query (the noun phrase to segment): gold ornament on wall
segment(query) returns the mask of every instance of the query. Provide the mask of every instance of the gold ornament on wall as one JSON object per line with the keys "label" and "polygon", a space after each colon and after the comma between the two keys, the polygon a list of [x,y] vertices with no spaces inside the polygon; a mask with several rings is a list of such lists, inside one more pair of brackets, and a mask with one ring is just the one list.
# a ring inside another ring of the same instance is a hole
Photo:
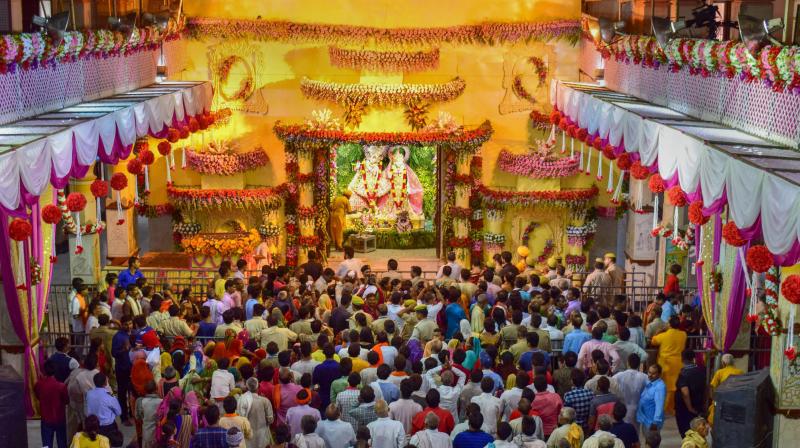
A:
{"label": "gold ornament on wall", "polygon": [[235,42],[216,45],[209,48],[208,57],[209,69],[215,92],[214,105],[217,108],[227,107],[234,110],[262,115],[266,115],[269,109],[265,91],[266,87],[261,79],[259,68],[262,64],[261,52],[257,46],[244,42]]}
{"label": "gold ornament on wall", "polygon": [[546,102],[547,82],[549,75],[548,55],[536,56],[514,52],[510,52],[505,55],[503,65],[503,77],[502,86],[505,92],[498,109],[501,115],[533,110],[538,98]]}

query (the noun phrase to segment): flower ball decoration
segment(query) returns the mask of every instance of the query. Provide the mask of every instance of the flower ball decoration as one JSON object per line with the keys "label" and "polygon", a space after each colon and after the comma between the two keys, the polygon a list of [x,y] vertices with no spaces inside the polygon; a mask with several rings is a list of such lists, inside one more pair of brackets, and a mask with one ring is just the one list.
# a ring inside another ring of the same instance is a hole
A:
{"label": "flower ball decoration", "polygon": [[188,131],[192,133],[197,132],[200,128],[198,120],[194,117],[191,117],[188,121]]}
{"label": "flower ball decoration", "polygon": [[104,197],[108,195],[109,189],[108,183],[106,181],[100,179],[94,180],[90,186],[90,190],[93,196],[97,198]]}
{"label": "flower ball decoration", "polygon": [[52,204],[48,204],[41,209],[42,220],[46,223],[51,225],[55,225],[60,222],[62,218],[62,214],[60,209],[56,205]]}
{"label": "flower ball decoration", "polygon": [[651,191],[655,194],[659,194],[664,192],[666,188],[662,177],[658,174],[653,174],[648,181],[648,186]]}
{"label": "flower ball decoration", "polygon": [[180,139],[185,139],[189,138],[190,133],[190,129],[188,127],[184,126],[182,126],[179,130],[179,135]]}
{"label": "flower ball decoration", "polygon": [[796,310],[796,305],[800,304],[800,275],[795,274],[789,276],[784,279],[780,289],[782,296],[793,305],[789,309],[789,318],[786,326],[787,332],[786,347],[784,353],[787,358],[791,361],[795,360],[797,356],[797,352],[793,342],[794,336],[794,325]]}
{"label": "flower ball decoration", "polygon": [[726,243],[730,246],[739,247],[743,246],[747,241],[742,237],[740,232],[734,221],[728,221],[723,227],[722,232],[722,236]]}
{"label": "flower ball decoration", "polygon": [[169,128],[167,132],[167,140],[171,143],[177,143],[180,138],[180,133],[178,129],[173,128]]}
{"label": "flower ball decoration", "polygon": [[602,138],[598,136],[591,140],[591,145],[594,149],[598,150],[602,150],[603,148]]}
{"label": "flower ball decoration", "polygon": [[650,170],[646,167],[642,165],[640,161],[636,161],[631,165],[630,170],[631,174],[633,178],[639,180],[643,180],[647,178],[650,174]]}
{"label": "flower ball decoration", "polygon": [[624,152],[618,156],[616,160],[617,166],[620,170],[628,170],[631,168],[632,164],[629,154],[626,152]]}
{"label": "flower ball decoration", "polygon": [[766,273],[774,264],[774,259],[772,254],[766,246],[762,245],[756,245],[749,248],[746,253],[746,263],[749,268],[758,273]]}
{"label": "flower ball decoration", "polygon": [[615,160],[617,158],[616,151],[613,145],[607,144],[606,145],[602,147],[602,152],[605,157],[611,160]]}
{"label": "flower ball decoration", "polygon": [[576,132],[576,136],[580,141],[585,142],[586,142],[588,136],[588,132],[587,130],[583,128],[579,128]]}
{"label": "flower ball decoration", "polygon": [[682,207],[688,204],[688,199],[686,195],[683,191],[680,186],[677,185],[672,187],[667,190],[667,198],[672,205],[676,207]]}
{"label": "flower ball decoration", "polygon": [[80,193],[70,193],[66,199],[66,205],[68,210],[74,214],[76,237],[76,247],[75,254],[78,255],[83,252],[81,227],[80,220],[80,212],[83,211],[87,203],[86,197]]}
{"label": "flower ball decoration", "polygon": [[558,125],[560,129],[561,127],[562,131],[566,132],[568,131],[569,123],[567,119],[563,117],[559,119]]}
{"label": "flower ball decoration", "polygon": [[158,152],[163,156],[166,156],[170,154],[172,149],[171,143],[167,141],[162,141],[158,143],[157,148]]}
{"label": "flower ball decoration", "polygon": [[154,155],[152,151],[148,149],[143,149],[139,154],[138,158],[141,162],[143,165],[148,166],[153,164],[155,160],[155,159]]}
{"label": "flower ball decoration", "polygon": [[15,218],[9,225],[9,234],[10,238],[17,242],[21,242],[26,240],[31,237],[32,233],[32,227],[31,223],[26,220],[19,218]]}
{"label": "flower ball decoration", "polygon": [[143,173],[143,167],[142,163],[139,159],[133,158],[127,162],[126,168],[129,173],[135,176],[137,176]]}
{"label": "flower ball decoration", "polygon": [[705,216],[703,212],[704,204],[702,200],[697,200],[689,203],[688,214],[688,218],[691,223],[699,226],[706,224],[710,220],[710,216]]}
{"label": "flower ball decoration", "polygon": [[562,117],[561,113],[557,110],[553,110],[550,115],[550,123],[554,125],[559,125],[562,119]]}

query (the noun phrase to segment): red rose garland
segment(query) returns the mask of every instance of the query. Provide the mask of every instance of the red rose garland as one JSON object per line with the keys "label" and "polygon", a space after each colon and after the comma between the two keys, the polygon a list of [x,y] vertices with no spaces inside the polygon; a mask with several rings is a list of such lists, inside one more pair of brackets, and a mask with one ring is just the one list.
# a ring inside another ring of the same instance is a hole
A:
{"label": "red rose garland", "polygon": [[93,196],[97,198],[104,197],[108,195],[109,189],[108,183],[106,181],[100,179],[94,180],[90,186],[90,190]]}
{"label": "red rose garland", "polygon": [[62,214],[58,207],[52,204],[48,204],[41,209],[42,220],[46,223],[51,225],[55,225],[60,222],[62,218]]}
{"label": "red rose garland", "polygon": [[15,241],[21,242],[27,240],[32,234],[32,225],[26,220],[19,218],[15,218],[9,225],[9,236]]}
{"label": "red rose garland", "polygon": [[774,262],[773,256],[767,247],[763,245],[756,245],[749,248],[746,253],[746,263],[749,268],[758,273],[765,273],[773,266]]}
{"label": "red rose garland", "polygon": [[635,179],[639,180],[643,180],[647,178],[650,174],[650,170],[646,167],[642,165],[640,161],[637,161],[632,164],[630,168],[631,176]]}
{"label": "red rose garland", "polygon": [[743,246],[747,241],[742,237],[740,232],[734,221],[728,221],[723,227],[722,232],[722,236],[726,243],[730,246],[739,247]]}
{"label": "red rose garland", "polygon": [[650,177],[648,182],[648,186],[651,191],[656,194],[663,193],[665,190],[665,184],[661,176],[657,173]]}
{"label": "red rose garland", "polygon": [[68,208],[70,212],[77,213],[83,211],[87,203],[87,201],[84,195],[80,193],[71,193],[67,196],[66,203]]}
{"label": "red rose garland", "polygon": [[624,152],[618,156],[616,160],[618,168],[623,171],[631,169],[632,163],[630,159],[630,155],[626,152]]}
{"label": "red rose garland", "polygon": [[704,204],[702,200],[697,200],[689,203],[688,214],[688,218],[690,222],[698,226],[706,224],[710,219],[710,217],[703,214],[703,210]]}
{"label": "red rose garland", "polygon": [[678,184],[672,187],[667,190],[667,198],[672,205],[676,207],[682,207],[686,205],[688,201],[686,195]]}
{"label": "red rose garland", "polygon": [[794,361],[797,356],[797,352],[794,346],[794,325],[796,310],[796,305],[800,304],[800,275],[795,275],[797,274],[786,277],[781,285],[780,291],[784,298],[792,304],[789,309],[789,318],[786,326],[787,332],[787,339],[784,354],[790,361]]}

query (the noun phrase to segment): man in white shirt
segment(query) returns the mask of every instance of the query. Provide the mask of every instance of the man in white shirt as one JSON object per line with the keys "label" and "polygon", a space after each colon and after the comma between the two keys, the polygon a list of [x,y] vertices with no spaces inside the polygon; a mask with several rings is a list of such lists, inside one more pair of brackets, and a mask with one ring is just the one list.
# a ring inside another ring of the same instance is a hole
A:
{"label": "man in white shirt", "polygon": [[321,295],[327,292],[328,286],[334,279],[335,273],[331,268],[325,268],[322,274],[313,284],[313,289]]}
{"label": "man in white shirt", "polygon": [[612,433],[610,431],[613,424],[611,416],[607,415],[600,415],[598,418],[598,425],[599,429],[590,437],[586,439],[581,448],[598,448],[601,446],[601,442],[606,441],[613,440],[613,448],[625,448],[624,443]]}
{"label": "man in white shirt", "polygon": [[356,441],[355,432],[350,424],[340,419],[340,411],[336,404],[331,403],[327,408],[325,413],[326,419],[318,422],[315,433],[324,440],[326,448],[346,448],[354,445]]}
{"label": "man in white shirt", "polygon": [[[425,429],[417,432],[411,438],[409,444],[417,447],[432,448],[451,448],[452,444],[448,434],[438,431],[439,418],[435,413],[431,412],[425,416]],[[373,446],[379,446],[373,444]]]}
{"label": "man in white shirt", "polygon": [[401,382],[400,387],[401,398],[389,405],[389,416],[394,420],[398,421],[402,424],[406,434],[410,434],[412,429],[412,422],[414,416],[423,410],[422,406],[411,398],[414,391],[412,380],[406,379]]}
{"label": "man in white shirt", "polygon": [[634,353],[627,358],[628,369],[615,375],[611,379],[611,387],[616,389],[618,398],[626,405],[627,411],[624,421],[631,424],[636,425],[636,414],[641,393],[648,382],[648,376],[639,370],[641,360],[638,355]]}
{"label": "man in white shirt", "polygon": [[514,409],[516,409],[522,396],[522,392],[529,385],[529,377],[525,371],[519,371],[515,376],[515,387],[504,391],[501,395],[500,398],[503,404],[503,419],[507,421]]}
{"label": "man in white shirt", "polygon": [[362,263],[358,258],[354,258],[354,251],[352,247],[344,247],[344,259],[339,265],[336,272],[336,277],[342,278],[346,276],[349,271],[353,271],[356,275],[361,271]]}
{"label": "man in white shirt", "polygon": [[305,372],[313,376],[313,371],[315,367],[321,363],[311,358],[312,347],[311,342],[305,341],[301,343],[300,348],[302,358],[294,363],[290,366],[291,370],[298,373],[301,377]]}
{"label": "man in white shirt", "polygon": [[[448,364],[438,366],[430,370],[425,374],[429,382],[440,393],[440,407],[448,411],[452,414],[455,423],[459,423],[458,408],[458,402],[460,394],[466,382],[466,375],[460,370],[456,368],[452,368],[446,371],[441,374],[441,382],[443,383],[436,388],[434,376],[440,372],[446,367],[450,366],[448,361]],[[454,375],[459,378],[455,381]]]}
{"label": "man in white shirt", "polygon": [[402,280],[402,274],[397,271],[398,267],[398,262],[394,259],[389,259],[387,263],[387,270],[380,278],[388,278],[391,280]]}
{"label": "man in white shirt", "polygon": [[472,398],[471,402],[479,405],[484,419],[481,430],[487,433],[495,438],[497,431],[497,425],[502,415],[503,409],[503,404],[500,399],[491,394],[494,389],[494,379],[485,376],[481,381],[481,387],[482,393],[478,396]]}
{"label": "man in white shirt", "polygon": [[220,402],[226,397],[230,395],[231,391],[236,387],[234,377],[227,369],[229,365],[229,360],[226,358],[221,358],[218,363],[218,369],[213,372],[211,380],[211,384],[209,396],[214,400]]}
{"label": "man in white shirt", "polygon": [[456,261],[456,256],[454,252],[450,252],[447,256],[448,262],[444,265],[440,267],[437,273],[436,279],[440,279],[444,277],[443,270],[444,266],[450,266],[451,272],[449,276],[452,280],[457,281],[460,279],[460,275],[462,268]]}
{"label": "man in white shirt", "polygon": [[389,418],[389,407],[385,400],[378,400],[375,404],[375,412],[378,418],[367,425],[367,427],[370,431],[372,446],[376,448],[401,448],[405,446],[406,442],[406,433],[401,422]]}

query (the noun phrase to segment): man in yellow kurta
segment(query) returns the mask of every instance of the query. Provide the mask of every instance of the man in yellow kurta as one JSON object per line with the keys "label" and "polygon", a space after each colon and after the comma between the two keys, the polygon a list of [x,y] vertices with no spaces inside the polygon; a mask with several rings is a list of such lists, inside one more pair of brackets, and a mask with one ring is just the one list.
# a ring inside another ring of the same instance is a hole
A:
{"label": "man in yellow kurta", "polygon": [[722,367],[717,371],[715,373],[710,383],[712,400],[708,412],[708,423],[713,425],[713,421],[715,409],[713,398],[713,394],[716,388],[721,384],[726,381],[728,377],[732,376],[741,375],[744,373],[741,369],[736,368],[733,364],[734,358],[732,354],[724,354],[721,359]]}
{"label": "man in yellow kurta", "polygon": [[666,386],[667,392],[665,403],[665,412],[674,413],[676,384],[679,375],[682,367],[681,355],[686,346],[687,336],[685,332],[678,329],[680,322],[676,315],[669,320],[669,329],[653,337],[651,341],[653,345],[659,347],[657,362],[662,368],[662,378]]}
{"label": "man in yellow kurta", "polygon": [[331,237],[337,250],[342,250],[343,242],[343,236],[346,220],[346,215],[351,212],[349,198],[351,194],[349,190],[345,190],[342,194],[336,197],[331,205],[330,213],[330,227]]}

